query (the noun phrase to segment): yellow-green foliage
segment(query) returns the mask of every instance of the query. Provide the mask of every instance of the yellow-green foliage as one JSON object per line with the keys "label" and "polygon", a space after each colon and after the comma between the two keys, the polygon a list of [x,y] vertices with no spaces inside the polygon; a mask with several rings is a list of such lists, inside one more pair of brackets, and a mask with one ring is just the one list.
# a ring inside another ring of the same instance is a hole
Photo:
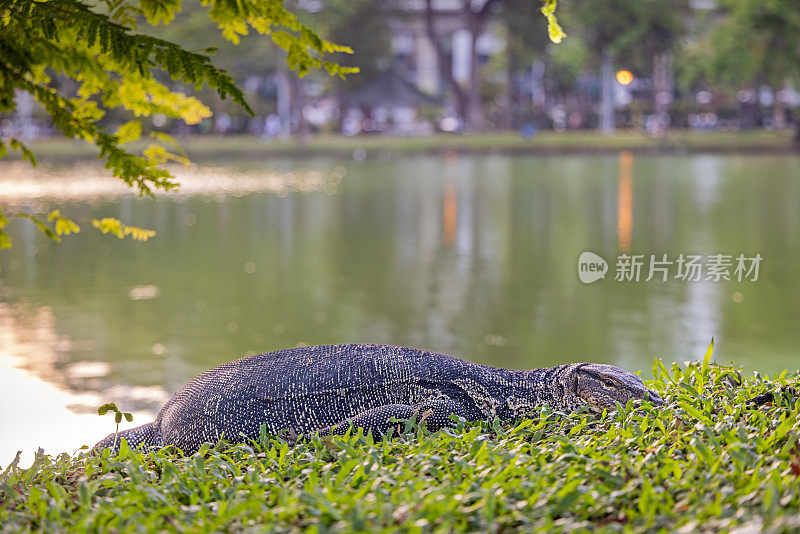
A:
{"label": "yellow-green foliage", "polygon": [[[151,25],[170,22],[181,7],[181,0],[0,0],[0,113],[15,111],[15,92],[27,92],[39,103],[57,128],[68,138],[82,139],[95,145],[112,174],[144,194],[152,194],[154,189],[170,190],[177,186],[171,173],[159,166],[168,161],[186,162],[185,154],[171,152],[172,140],[165,134],[157,134],[153,142],[137,154],[122,146],[141,137],[141,125],[136,118],[160,114],[194,124],[212,115],[210,109],[197,98],[174,89],[174,81],[197,88],[206,85],[215,90],[221,99],[230,98],[252,113],[242,93],[228,73],[214,66],[210,57],[214,50],[188,51],[173,43],[137,32],[137,23],[141,21]],[[311,69],[322,68],[332,75],[343,76],[358,70],[325,60],[333,52],[350,52],[349,48],[324,40],[286,9],[281,0],[201,0],[225,37],[234,43],[251,30],[271,36],[273,42],[288,52],[288,64],[302,76]],[[14,215],[32,220],[48,236],[54,238],[78,230],[64,217],[58,218],[54,231],[32,214],[20,213]],[[125,110],[134,118],[111,134],[101,122],[107,111],[116,108]],[[0,139],[0,159],[11,148],[35,165],[34,154],[17,139]],[[2,228],[8,221],[0,218],[0,249],[12,245]],[[64,78],[72,80],[77,88],[72,92],[66,92]],[[140,232],[128,232],[135,237],[145,235]]]}
{"label": "yellow-green foliage", "polygon": [[548,30],[549,38],[555,43],[560,43],[566,35],[557,20],[555,13],[557,5],[557,0],[542,0],[543,6],[541,9],[542,14],[546,17],[548,24]]}
{"label": "yellow-green foliage", "polygon": [[114,218],[104,218],[102,219],[92,219],[92,225],[100,230],[104,234],[110,233],[121,239],[129,235],[135,240],[142,241],[146,241],[155,235],[155,231],[129,226]]}
{"label": "yellow-green foliage", "polygon": [[[80,232],[81,228],[75,221],[61,215],[60,210],[56,209],[50,212],[45,220],[25,212],[16,213],[12,215],[20,218],[24,218],[33,222],[41,232],[54,241],[60,242],[62,236]],[[112,234],[122,239],[128,236],[138,241],[145,241],[156,235],[155,231],[127,225],[118,219],[109,217],[100,219],[93,218],[88,219],[93,226],[105,234]],[[8,221],[6,217],[2,215],[2,207],[0,207],[0,249],[9,248],[12,244],[11,240],[6,234],[2,232],[2,228],[7,225]]]}
{"label": "yellow-green foliage", "polygon": [[[585,414],[564,415],[544,410],[506,427],[498,423],[464,424],[432,434],[410,424],[402,436],[378,442],[359,434],[312,440],[295,445],[267,436],[252,444],[207,446],[189,459],[169,450],[136,454],[124,444],[118,456],[38,457],[30,469],[10,466],[0,478],[0,521],[6,529],[58,531],[194,531],[337,532],[344,531],[465,532],[531,531],[552,532],[627,531],[676,532],[729,531],[740,525],[748,531],[797,532],[800,527],[800,399],[789,388],[798,386],[799,372],[784,372],[771,379],[757,375],[743,379],[735,369],[706,362],[667,369],[658,361],[654,366],[655,381],[647,383],[669,402],[661,409],[633,401],[619,412],[596,417]],[[773,393],[773,401],[760,407],[746,401],[764,393]]]}

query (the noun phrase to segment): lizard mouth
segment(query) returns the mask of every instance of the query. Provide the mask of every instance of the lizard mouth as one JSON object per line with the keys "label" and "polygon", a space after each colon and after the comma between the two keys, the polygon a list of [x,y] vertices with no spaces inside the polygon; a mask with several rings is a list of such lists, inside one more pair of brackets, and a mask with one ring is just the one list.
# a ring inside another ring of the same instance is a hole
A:
{"label": "lizard mouth", "polygon": [[[579,363],[574,366],[569,380],[569,384],[580,404],[588,406],[591,412],[601,412],[605,409],[613,410],[617,409],[617,403],[626,404],[628,400],[635,399],[645,400],[658,408],[667,404],[658,393],[646,387],[638,377],[634,380],[626,378],[627,372],[616,367],[612,371],[622,373],[622,378],[615,378],[612,374],[609,378],[608,371],[593,369],[596,364],[586,363]],[[585,374],[589,380],[588,385],[581,384],[581,377]],[[606,379],[612,380],[610,386]],[[606,385],[598,383],[604,381]]]}
{"label": "lizard mouth", "polygon": [[646,401],[647,400],[651,403],[656,406],[663,406],[667,403],[654,391],[648,388],[645,397]]}

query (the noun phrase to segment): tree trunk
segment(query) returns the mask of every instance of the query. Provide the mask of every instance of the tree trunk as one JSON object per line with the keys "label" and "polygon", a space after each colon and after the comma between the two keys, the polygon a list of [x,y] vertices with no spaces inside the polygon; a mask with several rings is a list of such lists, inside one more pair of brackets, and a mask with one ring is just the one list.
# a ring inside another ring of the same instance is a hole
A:
{"label": "tree trunk", "polygon": [[780,88],[774,92],[773,107],[773,128],[776,130],[782,130],[787,127],[786,118],[786,106],[783,99],[779,98]]}
{"label": "tree trunk", "polygon": [[485,123],[481,96],[478,54],[476,43],[478,38],[482,32],[483,26],[483,16],[478,13],[473,12],[470,8],[470,1],[465,1],[465,13],[468,18],[468,23],[471,36],[470,55],[470,68],[469,89],[467,102],[468,104],[468,110],[467,119],[471,130],[476,131],[482,131],[485,127]]}
{"label": "tree trunk", "polygon": [[452,66],[445,53],[438,34],[435,28],[434,17],[434,10],[432,6],[432,0],[426,0],[426,9],[425,13],[427,34],[436,52],[438,61],[437,60],[440,75],[446,79],[454,96],[456,109],[457,112],[462,119],[466,117],[466,96],[462,89],[453,77]]}
{"label": "tree trunk", "polygon": [[754,129],[758,124],[758,108],[756,100],[748,100],[740,103],[740,127],[743,129]]}
{"label": "tree trunk", "polygon": [[608,135],[613,134],[615,127],[615,121],[613,99],[613,85],[614,81],[613,66],[611,55],[607,48],[603,48],[601,59],[601,99],[600,122],[600,130],[603,134]]}
{"label": "tree trunk", "polygon": [[657,119],[657,124],[655,133],[658,137],[665,135],[670,122],[669,112],[672,101],[672,93],[673,89],[672,76],[672,59],[669,53],[656,53],[653,57],[653,69],[652,73],[653,85],[654,108]]}
{"label": "tree trunk", "polygon": [[514,81],[514,75],[517,69],[517,63],[515,55],[511,51],[511,47],[507,46],[507,58],[506,81],[507,85],[505,101],[505,105],[502,111],[502,125],[503,129],[510,130],[515,128],[514,119],[517,102],[517,93]]}
{"label": "tree trunk", "polygon": [[293,73],[280,70],[277,74],[277,112],[280,122],[280,136],[287,139],[291,134],[291,119],[292,99],[291,78]]}
{"label": "tree trunk", "polygon": [[289,76],[291,92],[291,113],[292,117],[294,138],[298,144],[303,145],[307,142],[310,134],[308,124],[304,116],[303,110],[306,103],[304,83],[302,79],[290,72]]}

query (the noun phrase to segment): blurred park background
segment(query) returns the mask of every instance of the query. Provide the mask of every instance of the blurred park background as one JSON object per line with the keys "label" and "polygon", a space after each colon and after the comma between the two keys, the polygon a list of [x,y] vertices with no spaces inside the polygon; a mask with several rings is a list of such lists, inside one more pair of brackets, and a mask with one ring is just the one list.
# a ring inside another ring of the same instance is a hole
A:
{"label": "blurred park background", "polygon": [[[289,7],[323,36],[354,48],[335,60],[361,69],[344,80],[315,71],[300,79],[286,65],[286,56],[264,36],[248,35],[236,47],[223,39],[203,6],[189,1],[170,25],[141,28],[195,51],[215,47],[214,62],[231,73],[256,115],[206,89],[195,90],[169,81],[174,89],[199,95],[214,113],[194,126],[158,113],[144,118],[144,132],[170,132],[190,154],[192,165],[171,167],[182,188],[143,199],[104,169],[93,147],[59,137],[48,117],[25,93],[17,93],[16,112],[0,116],[0,136],[27,140],[41,160],[36,168],[12,156],[0,161],[0,201],[5,212],[45,214],[57,208],[88,228],[55,244],[25,220],[4,228],[15,246],[0,252],[0,391],[2,444],[0,466],[19,449],[58,452],[93,443],[114,427],[95,413],[99,404],[112,401],[136,415],[135,425],[150,421],[165,400],[195,374],[240,356],[304,344],[366,342],[416,346],[492,365],[528,368],[578,361],[611,362],[650,377],[654,357],[677,363],[701,357],[713,335],[718,358],[751,372],[773,373],[800,366],[800,160],[796,151],[800,104],[800,5],[794,0],[561,0],[557,16],[568,37],[553,44],[538,2],[531,0],[300,0]],[[762,256],[759,279],[614,281],[613,264],[619,254]],[[157,232],[147,244],[93,232],[87,221],[106,216]],[[589,285],[579,282],[577,260],[584,250],[599,254],[611,263],[608,277]],[[131,117],[112,108],[101,121],[112,131]],[[54,77],[67,93],[72,81]]]}
{"label": "blurred park background", "polygon": [[[360,73],[342,80],[318,71],[299,79],[286,65],[285,54],[262,35],[250,34],[236,46],[224,39],[199,3],[188,2],[172,23],[145,30],[195,51],[216,47],[215,63],[232,74],[258,116],[250,117],[237,103],[220,100],[211,89],[199,93],[215,114],[194,126],[156,113],[146,127],[179,135],[245,135],[267,140],[293,137],[301,143],[316,135],[377,135],[426,136],[436,133],[516,132],[528,139],[543,131],[588,130],[609,133],[618,130],[664,137],[669,129],[716,132],[762,129],[780,131],[796,127],[800,136],[798,80],[800,76],[800,13],[794,0],[776,0],[766,4],[752,0],[571,0],[560,3],[558,17],[568,36],[556,45],[548,38],[547,23],[534,0],[299,0],[294,8],[299,17],[326,38],[352,47],[355,53],[336,56],[342,64],[358,66]],[[30,102],[18,102],[18,114],[2,119],[0,134],[28,139],[58,134],[44,113]],[[120,111],[106,115],[108,124],[121,124],[129,118]]]}

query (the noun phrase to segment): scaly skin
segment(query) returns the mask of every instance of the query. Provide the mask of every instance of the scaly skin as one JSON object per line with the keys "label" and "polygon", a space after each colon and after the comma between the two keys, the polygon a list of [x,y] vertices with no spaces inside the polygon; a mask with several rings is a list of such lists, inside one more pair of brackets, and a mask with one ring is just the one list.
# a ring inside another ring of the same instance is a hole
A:
{"label": "scaly skin", "polygon": [[123,437],[132,448],[173,445],[189,455],[206,442],[215,442],[221,438],[244,442],[258,438],[261,425],[265,425],[267,433],[297,435],[314,432],[325,434],[343,433],[352,425],[380,437],[401,421],[418,414],[432,431],[452,423],[451,414],[470,421],[520,418],[544,404],[568,413],[588,404],[598,409],[613,408],[632,399],[648,398],[655,404],[664,404],[658,395],[647,389],[637,376],[614,366],[580,363],[530,370],[517,371],[474,364],[463,360],[418,349],[380,345],[331,345],[289,349],[239,359],[198,375],[168,401],[153,422],[118,434],[116,445],[113,433],[95,445],[95,450],[117,446]]}

